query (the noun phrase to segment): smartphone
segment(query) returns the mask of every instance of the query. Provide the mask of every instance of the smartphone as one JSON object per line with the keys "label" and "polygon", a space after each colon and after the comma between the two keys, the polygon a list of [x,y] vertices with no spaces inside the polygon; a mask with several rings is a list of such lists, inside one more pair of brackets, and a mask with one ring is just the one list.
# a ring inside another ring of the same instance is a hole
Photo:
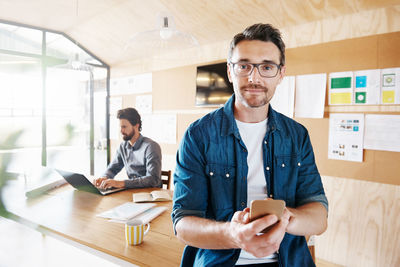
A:
{"label": "smartphone", "polygon": [[[251,202],[250,209],[250,221],[252,221],[262,217],[266,215],[273,214],[274,214],[278,217],[278,221],[280,220],[284,210],[285,206],[285,200],[265,199],[263,200],[254,200]],[[272,225],[262,230],[264,231],[260,231],[263,233],[267,232]]]}

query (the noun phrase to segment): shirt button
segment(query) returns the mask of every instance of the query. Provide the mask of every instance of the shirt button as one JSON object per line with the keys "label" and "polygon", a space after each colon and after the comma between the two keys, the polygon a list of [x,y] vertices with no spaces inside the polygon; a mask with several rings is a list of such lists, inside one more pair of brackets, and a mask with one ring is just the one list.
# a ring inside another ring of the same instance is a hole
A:
{"label": "shirt button", "polygon": [[246,149],[243,149],[243,152],[247,152]]}
{"label": "shirt button", "polygon": [[284,167],[285,167],[285,164],[283,162],[281,166]]}
{"label": "shirt button", "polygon": [[228,179],[230,177],[229,173],[227,173],[226,176]]}
{"label": "shirt button", "polygon": [[245,207],[245,203],[243,201],[241,204],[242,207]]}
{"label": "shirt button", "polygon": [[264,144],[267,144],[267,141],[265,139]]}
{"label": "shirt button", "polygon": [[269,165],[268,167],[267,165],[266,170],[269,171],[270,169]]}
{"label": "shirt button", "polygon": [[273,198],[273,194],[270,194],[270,198]]}
{"label": "shirt button", "polygon": [[243,181],[246,181],[246,177],[243,177]]}
{"label": "shirt button", "polygon": [[300,166],[301,166],[301,163],[299,161],[297,165]]}
{"label": "shirt button", "polygon": [[209,175],[212,176],[215,174],[212,172],[210,172]]}

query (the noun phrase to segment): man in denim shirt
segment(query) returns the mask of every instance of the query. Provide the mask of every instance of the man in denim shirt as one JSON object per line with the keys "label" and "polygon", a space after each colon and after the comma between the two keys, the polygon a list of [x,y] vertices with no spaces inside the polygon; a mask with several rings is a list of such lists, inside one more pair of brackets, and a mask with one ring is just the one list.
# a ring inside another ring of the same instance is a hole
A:
{"label": "man in denim shirt", "polygon": [[[182,259],[182,266],[315,266],[310,255],[304,236],[324,233],[327,226],[327,210],[328,206],[320,176],[316,167],[312,148],[307,130],[300,124],[273,110],[269,104],[277,86],[285,75],[285,46],[278,30],[268,24],[254,24],[235,36],[231,43],[227,64],[228,76],[234,87],[234,94],[227,102],[224,107],[210,113],[192,124],[187,130],[178,150],[174,182],[175,186],[172,218],[177,237],[186,244]],[[287,204],[282,217],[278,222],[276,215],[268,215],[253,221],[249,221],[249,204],[251,200],[264,198],[283,199]],[[273,225],[267,233],[260,235],[261,230]]]}
{"label": "man in denim shirt", "polygon": [[[119,188],[133,188],[158,187],[162,187],[161,174],[161,149],[158,143],[149,138],[145,137],[140,134],[142,121],[139,113],[133,108],[126,108],[118,111],[117,117],[120,121],[121,134],[124,140],[117,150],[115,158],[109,165],[103,176],[94,180],[94,185],[100,188],[104,189],[112,187]],[[114,180],[115,175],[119,173],[124,166],[129,179],[123,180]]]}

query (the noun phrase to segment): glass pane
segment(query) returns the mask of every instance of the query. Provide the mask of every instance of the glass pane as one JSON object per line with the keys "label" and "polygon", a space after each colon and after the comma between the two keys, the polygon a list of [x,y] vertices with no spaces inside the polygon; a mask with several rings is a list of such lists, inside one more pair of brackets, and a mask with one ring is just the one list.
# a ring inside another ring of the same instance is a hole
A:
{"label": "glass pane", "polygon": [[[41,65],[38,59],[9,55],[0,54],[0,79],[1,83],[0,90],[0,145],[0,156],[12,156],[12,162],[8,166],[8,171],[14,172],[25,173],[29,172],[33,167],[41,164],[42,118],[42,88]],[[15,143],[6,140],[11,136],[19,131],[23,132]]]}
{"label": "glass pane", "polygon": [[93,64],[102,65],[102,64],[87,53],[77,45],[77,43],[72,41],[64,36],[60,34],[48,32],[46,34],[47,57],[48,56],[65,59],[69,61],[70,65],[72,62],[89,63]]}
{"label": "glass pane", "polygon": [[33,29],[6,24],[0,23],[0,49],[10,50],[15,51],[36,54],[42,54],[42,31],[40,30]]}
{"label": "glass pane", "polygon": [[95,176],[99,176],[103,174],[106,168],[107,164],[107,151],[106,118],[106,97],[107,73],[107,69],[103,68],[93,68],[94,84],[94,150],[94,172]]}
{"label": "glass pane", "polygon": [[89,150],[90,138],[89,106],[90,104],[88,82],[90,78],[89,72],[69,69],[59,68],[47,68],[47,86],[46,90],[47,116],[47,166],[67,170],[90,174],[90,152]]}

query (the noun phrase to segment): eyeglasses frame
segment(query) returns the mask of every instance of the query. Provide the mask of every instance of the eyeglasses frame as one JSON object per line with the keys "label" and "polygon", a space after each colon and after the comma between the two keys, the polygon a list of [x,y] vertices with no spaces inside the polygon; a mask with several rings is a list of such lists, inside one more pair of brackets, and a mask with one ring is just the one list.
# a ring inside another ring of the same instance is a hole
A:
{"label": "eyeglasses frame", "polygon": [[[270,61],[261,63],[257,63],[243,62],[239,61],[235,63],[234,63],[230,61],[228,63],[232,66],[234,74],[240,77],[243,77],[250,76],[253,72],[256,67],[260,76],[266,78],[272,78],[276,77],[281,69],[282,65],[283,64],[277,64],[274,62]],[[277,71],[275,75],[273,76],[265,76],[260,73],[259,66],[265,64],[272,64],[276,66],[277,66]],[[245,75],[239,75],[234,71],[235,67],[236,64],[240,64],[239,63],[245,64],[249,64],[253,67],[249,74]]]}

